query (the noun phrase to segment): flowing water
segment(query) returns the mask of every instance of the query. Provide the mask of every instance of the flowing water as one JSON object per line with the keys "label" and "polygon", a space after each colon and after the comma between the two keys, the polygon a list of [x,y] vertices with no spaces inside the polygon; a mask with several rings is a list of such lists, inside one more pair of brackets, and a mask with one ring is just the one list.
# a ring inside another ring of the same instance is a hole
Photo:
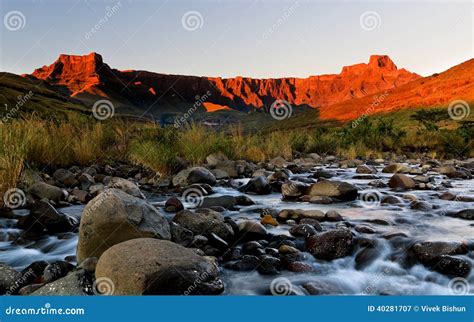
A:
{"label": "flowing water", "polygon": [[[316,209],[324,211],[336,210],[353,226],[360,224],[368,224],[377,230],[375,234],[358,234],[376,241],[377,258],[363,267],[356,266],[356,255],[329,261],[316,260],[308,253],[305,260],[314,267],[314,271],[309,273],[297,273],[285,271],[276,276],[265,276],[256,272],[239,272],[222,268],[222,278],[226,286],[225,294],[239,294],[243,295],[268,294],[272,283],[281,282],[295,294],[305,294],[302,284],[313,281],[331,293],[342,294],[438,295],[445,294],[453,294],[453,281],[448,277],[430,270],[420,264],[407,268],[392,258],[401,250],[393,248],[395,244],[382,236],[389,234],[402,233],[409,237],[412,242],[423,241],[462,241],[470,244],[470,253],[463,257],[474,263],[474,225],[472,221],[453,218],[445,215],[447,211],[461,210],[474,207],[474,202],[446,201],[438,198],[438,194],[444,191],[416,190],[400,193],[391,191],[387,188],[373,188],[367,184],[374,179],[354,179],[355,169],[347,169],[325,168],[337,174],[333,179],[349,182],[358,186],[361,195],[368,194],[377,198],[336,204],[320,205],[301,202],[282,202],[280,194],[275,193],[263,196],[249,195],[257,204],[241,208],[240,211],[230,211],[225,214],[238,222],[242,220],[260,220],[260,215],[255,211],[260,208],[289,209]],[[27,214],[27,211],[16,211],[8,218],[0,218],[0,260],[20,270],[35,260],[52,261],[75,255],[78,234],[72,233],[41,237],[32,237],[13,227],[17,217]],[[428,212],[410,209],[408,201],[400,205],[381,205],[378,201],[383,195],[395,195],[401,197],[405,194],[410,194],[433,205],[434,209]],[[466,196],[474,196],[474,180],[451,180],[452,187],[446,190]],[[454,285],[458,288],[470,288],[470,294],[474,294],[474,273],[471,272],[462,285]],[[215,187],[215,196],[224,195],[236,195],[241,194],[232,188],[222,187]],[[289,225],[283,224],[276,227],[266,227],[269,232],[275,234],[288,234]],[[71,215],[79,216],[84,206],[73,206],[60,210]],[[160,207],[168,197],[162,196],[152,196],[148,199]],[[323,222],[323,229],[333,228],[337,223]],[[391,174],[376,174],[385,182],[390,178]],[[442,177],[434,175],[437,186],[441,183]],[[242,184],[249,179],[239,179]],[[305,174],[296,176],[309,176]]]}

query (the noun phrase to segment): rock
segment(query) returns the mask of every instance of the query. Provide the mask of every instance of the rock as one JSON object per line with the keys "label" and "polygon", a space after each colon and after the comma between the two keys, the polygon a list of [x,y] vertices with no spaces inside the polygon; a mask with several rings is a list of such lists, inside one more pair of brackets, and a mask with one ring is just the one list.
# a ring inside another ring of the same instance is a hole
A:
{"label": "rock", "polygon": [[341,221],[345,220],[343,218],[337,211],[333,210],[329,210],[325,215],[325,219],[326,221],[335,222]]}
{"label": "rock", "polygon": [[262,224],[248,220],[249,221],[244,221],[240,223],[239,222],[238,228],[239,226],[239,240],[255,240],[266,239],[267,237],[267,230]]}
{"label": "rock", "polygon": [[247,242],[242,245],[242,253],[248,255],[260,256],[265,255],[266,252],[265,252],[264,248],[261,244],[256,241],[249,241],[251,242]]}
{"label": "rock", "polygon": [[313,196],[309,198],[308,202],[315,204],[330,204],[334,202],[334,199],[330,197],[322,196]]}
{"label": "rock", "polygon": [[440,242],[442,241],[434,242],[428,241],[415,244],[411,249],[414,253],[417,259],[423,264],[429,266],[435,265],[439,260],[440,256],[445,255],[458,255],[467,254],[468,248],[466,244],[458,242]]}
{"label": "rock", "polygon": [[225,160],[227,161],[220,161],[216,164],[215,169],[215,170],[220,172],[222,173],[226,173],[228,177],[235,178],[239,177],[240,175],[244,173],[244,169],[243,167],[238,165],[237,162],[229,160]]}
{"label": "rock", "polygon": [[227,179],[231,177],[230,176],[226,171],[219,169],[214,169],[210,172],[216,177],[216,181],[217,180]]}
{"label": "rock", "polygon": [[315,227],[307,224],[300,224],[290,228],[289,233],[294,236],[297,237],[301,237],[308,238],[313,235],[317,235],[318,231]]}
{"label": "rock", "polygon": [[406,175],[397,173],[393,175],[389,181],[388,186],[393,189],[398,189],[402,190],[413,189],[416,187],[416,183],[413,179]]}
{"label": "rock", "polygon": [[471,271],[472,267],[470,262],[463,258],[447,255],[441,255],[438,259],[437,264],[433,266],[433,269],[442,274],[453,276],[462,277],[467,277]]}
{"label": "rock", "polygon": [[175,176],[173,177],[172,182],[173,186],[186,186],[197,183],[203,183],[213,185],[216,183],[216,179],[214,175],[207,169],[202,167],[193,167],[181,171]]}
{"label": "rock", "polygon": [[225,267],[233,270],[240,271],[252,271],[256,269],[260,263],[260,261],[258,257],[251,255],[244,255],[241,259],[231,263],[226,264]]}
{"label": "rock", "polygon": [[190,245],[188,246],[191,248],[196,248],[201,249],[205,247],[209,241],[208,238],[202,235],[197,235],[196,237],[195,235]]}
{"label": "rock", "polygon": [[258,195],[270,194],[272,189],[271,188],[271,184],[270,186],[269,182],[265,176],[258,176],[260,177],[253,178],[245,185],[241,188],[239,190],[245,193],[257,194]]}
{"label": "rock", "polygon": [[130,239],[145,237],[150,237],[170,240],[171,236],[170,227],[166,219],[159,213],[157,209],[143,200],[117,189],[107,189],[88,203],[84,209],[81,219],[79,231],[79,238],[77,252],[77,258],[79,262],[88,257],[95,257],[99,258],[104,251],[114,245]]}
{"label": "rock", "polygon": [[87,291],[87,280],[83,270],[78,270],[71,273],[66,276],[59,279],[51,283],[45,285],[39,288],[30,295],[45,296],[61,296],[66,295],[81,296],[90,295]]}
{"label": "rock", "polygon": [[223,207],[227,209],[233,209],[237,202],[236,198],[234,196],[226,195],[222,195],[224,196],[212,197],[208,197],[204,198],[201,205],[199,206],[202,208]]}
{"label": "rock", "polygon": [[219,294],[224,290],[224,286],[218,275],[218,268],[214,261],[198,255],[191,250],[169,241],[146,238],[139,238],[120,243],[108,249],[99,259],[96,270],[96,279],[109,279],[114,285],[114,295],[175,295],[200,294],[204,295]]}
{"label": "rock", "polygon": [[212,233],[214,233],[228,243],[232,242],[234,236],[234,232],[230,224],[226,223],[222,215],[209,209],[202,209],[195,213],[187,210],[184,210],[178,213],[173,217],[173,221],[190,230],[196,235],[202,235]]}
{"label": "rock", "polygon": [[83,173],[77,177],[79,178],[77,179],[80,185],[81,189],[87,191],[91,186],[95,184],[95,180],[92,175],[85,173]]}
{"label": "rock", "polygon": [[56,280],[65,276],[71,271],[74,269],[74,265],[64,261],[59,261],[52,263],[45,267],[43,276],[44,278],[44,282],[46,283],[50,283]]}
{"label": "rock", "polygon": [[313,281],[303,284],[303,288],[311,295],[331,295],[344,294],[344,293],[338,285],[330,283],[325,281],[320,280],[318,281]]}
{"label": "rock", "polygon": [[54,172],[53,177],[56,181],[62,184],[67,187],[73,187],[78,185],[79,184],[78,180],[76,180],[75,176],[71,171],[64,169],[59,169]]}
{"label": "rock", "polygon": [[176,223],[172,222],[170,224],[171,239],[172,241],[185,247],[189,246],[193,240],[194,236],[193,232],[190,230],[183,227]]}
{"label": "rock", "polygon": [[73,202],[75,200],[85,204],[85,203],[89,202],[92,198],[90,194],[86,191],[77,189],[73,189],[71,192],[70,199],[68,200],[71,200],[71,197]]}
{"label": "rock", "polygon": [[314,272],[315,270],[313,266],[311,264],[299,261],[288,262],[285,268],[289,270],[289,271],[301,273],[306,272]]}
{"label": "rock", "polygon": [[322,233],[312,236],[307,239],[306,246],[308,250],[314,257],[319,259],[330,260],[338,258],[347,256],[352,252],[353,246],[353,239],[352,235],[350,231],[346,229],[337,229]]}
{"label": "rock", "polygon": [[474,208],[472,209],[468,209],[462,210],[458,212],[450,214],[449,215],[456,218],[468,220],[474,220]]}
{"label": "rock", "polygon": [[286,164],[287,163],[285,159],[283,157],[279,156],[270,160],[269,163],[274,166],[278,168],[283,168]]}
{"label": "rock", "polygon": [[417,182],[426,184],[430,182],[430,178],[428,176],[420,175],[416,175],[416,176],[412,178]]}
{"label": "rock", "polygon": [[11,267],[3,263],[0,263],[0,295],[2,295],[6,293],[10,294],[14,294],[16,290],[17,292],[18,290],[16,286],[15,288],[15,284],[22,276],[22,274]]}
{"label": "rock", "polygon": [[339,181],[321,181],[312,185],[307,189],[306,194],[310,196],[324,196],[328,197],[335,198],[342,201],[349,201],[357,199],[358,193],[357,188],[351,184]]}
{"label": "rock", "polygon": [[221,153],[215,153],[207,156],[206,159],[207,164],[212,167],[217,165],[220,162],[224,161],[228,161],[228,158],[224,155]]}
{"label": "rock", "polygon": [[112,177],[109,182],[108,181],[107,187],[121,190],[132,196],[143,199],[145,198],[144,196],[137,185],[129,180],[118,177]]}
{"label": "rock", "polygon": [[258,267],[258,271],[260,274],[267,275],[272,275],[279,274],[281,269],[281,263],[280,259],[270,256],[263,256]]}
{"label": "rock", "polygon": [[375,167],[366,165],[359,165],[356,169],[356,173],[363,174],[373,174],[377,173],[377,169]]}
{"label": "rock", "polygon": [[433,206],[427,202],[425,201],[413,201],[412,203],[411,201],[410,208],[412,209],[422,211],[429,211],[433,209]]}
{"label": "rock", "polygon": [[44,182],[37,182],[31,186],[29,190],[29,194],[39,199],[45,199],[53,201],[56,203],[66,199],[68,195],[66,191],[62,189]]}
{"label": "rock", "polygon": [[320,169],[313,173],[312,178],[319,179],[323,178],[326,179],[332,178],[335,175],[332,172],[325,170]]}
{"label": "rock", "polygon": [[450,192],[445,192],[438,196],[442,200],[447,200],[449,201],[454,200],[456,199],[456,195]]}
{"label": "rock", "polygon": [[281,190],[283,197],[283,199],[294,199],[299,197],[303,195],[308,186],[304,184],[297,182],[287,181],[281,185]]}
{"label": "rock", "polygon": [[275,218],[270,215],[264,215],[261,219],[260,223],[263,225],[267,225],[278,226],[278,222]]}
{"label": "rock", "polygon": [[166,212],[175,213],[180,211],[184,209],[184,207],[182,203],[178,198],[174,197],[170,198],[165,202],[165,210]]}
{"label": "rock", "polygon": [[54,234],[62,232],[68,232],[77,227],[79,223],[77,219],[68,215],[59,212],[48,202],[44,200],[38,200],[32,205],[30,213],[27,215],[19,218],[17,225],[18,228],[28,231],[39,233],[47,233]]}
{"label": "rock", "polygon": [[279,221],[284,221],[290,219],[294,219],[299,220],[303,218],[309,218],[314,219],[320,221],[324,221],[326,218],[326,216],[322,211],[318,210],[312,210],[290,209],[283,209],[283,210],[279,212],[277,217]]}
{"label": "rock", "polygon": [[209,236],[209,244],[219,250],[227,250],[229,247],[228,243],[214,233],[210,233]]}
{"label": "rock", "polygon": [[283,182],[287,180],[289,180],[290,176],[292,173],[292,171],[288,169],[289,170],[285,169],[281,170],[278,170],[267,176],[268,181],[273,182]]}
{"label": "rock", "polygon": [[355,228],[356,231],[360,233],[372,234],[376,233],[376,229],[373,227],[369,225],[357,225]]}
{"label": "rock", "polygon": [[385,196],[381,199],[380,203],[383,204],[401,204],[402,202],[399,198],[395,196],[392,196],[388,195],[390,196]]}
{"label": "rock", "polygon": [[384,173],[407,173],[411,171],[410,167],[408,167],[402,164],[398,163],[394,163],[387,166],[381,171]]}

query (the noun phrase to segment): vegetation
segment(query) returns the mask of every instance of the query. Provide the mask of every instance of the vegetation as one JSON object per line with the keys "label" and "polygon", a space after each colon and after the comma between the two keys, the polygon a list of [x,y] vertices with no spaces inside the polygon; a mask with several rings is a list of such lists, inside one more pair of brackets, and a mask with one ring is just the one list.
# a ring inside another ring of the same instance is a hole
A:
{"label": "vegetation", "polygon": [[88,115],[75,112],[64,113],[60,119],[40,117],[33,115],[9,120],[0,125],[0,193],[17,185],[23,169],[28,168],[41,170],[48,167],[66,167],[102,163],[129,162],[149,168],[161,174],[172,174],[182,158],[192,164],[202,164],[208,154],[220,152],[232,159],[244,159],[256,162],[264,161],[280,155],[288,159],[298,154],[311,153],[338,155],[349,158],[381,158],[385,153],[404,154],[414,156],[424,153],[437,158],[473,157],[472,140],[474,133],[474,121],[448,122],[442,111],[429,111],[419,110],[400,121],[400,114],[364,118],[358,121],[337,126],[321,123],[318,127],[302,129],[268,129],[262,132],[247,132],[240,126],[227,126],[225,132],[195,124],[178,129],[171,127],[161,127],[155,124],[122,120],[118,118],[101,122]]}

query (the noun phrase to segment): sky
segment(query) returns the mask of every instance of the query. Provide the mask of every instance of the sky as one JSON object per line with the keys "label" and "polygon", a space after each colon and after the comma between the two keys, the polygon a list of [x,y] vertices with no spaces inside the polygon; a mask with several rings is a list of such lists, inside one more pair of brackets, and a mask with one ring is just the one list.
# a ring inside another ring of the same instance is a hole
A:
{"label": "sky", "polygon": [[296,0],[284,1],[241,0],[237,1],[183,0],[122,0],[118,1],[90,0],[0,0],[0,10],[3,23],[0,30],[0,70],[19,74],[31,73],[34,69],[54,62],[60,54],[82,55],[97,51],[112,68],[143,70],[172,74],[231,77],[238,76],[269,78],[293,76],[298,77],[340,72],[342,66],[366,62],[371,54],[388,54],[397,65],[424,76],[439,72],[474,57],[473,17],[474,7],[471,1],[311,1]]}

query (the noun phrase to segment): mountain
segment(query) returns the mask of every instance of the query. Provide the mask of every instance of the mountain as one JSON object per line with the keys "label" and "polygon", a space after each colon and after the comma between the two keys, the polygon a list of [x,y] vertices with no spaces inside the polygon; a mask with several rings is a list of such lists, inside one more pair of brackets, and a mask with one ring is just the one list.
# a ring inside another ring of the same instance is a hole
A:
{"label": "mountain", "polygon": [[72,97],[90,105],[98,99],[106,98],[112,101],[116,106],[128,111],[147,111],[155,115],[172,111],[184,112],[196,103],[205,101],[202,105],[209,112],[224,110],[250,111],[264,109],[268,109],[275,100],[285,100],[294,106],[323,108],[382,91],[399,87],[420,78],[417,74],[398,68],[387,55],[371,55],[369,62],[343,67],[341,73],[316,76],[305,78],[293,78],[257,79],[245,77],[223,78],[160,74],[152,72],[131,70],[119,71],[107,65],[99,54],[92,53],[84,56],[61,55],[53,64],[36,69],[31,76],[45,81]]}
{"label": "mountain", "polygon": [[370,95],[320,108],[320,119],[333,119],[344,121],[355,119],[363,115],[367,115],[377,113],[386,113],[409,108],[426,107],[445,107],[455,100],[462,100],[469,103],[474,102],[474,59],[470,59],[441,73],[415,80],[404,85]]}

